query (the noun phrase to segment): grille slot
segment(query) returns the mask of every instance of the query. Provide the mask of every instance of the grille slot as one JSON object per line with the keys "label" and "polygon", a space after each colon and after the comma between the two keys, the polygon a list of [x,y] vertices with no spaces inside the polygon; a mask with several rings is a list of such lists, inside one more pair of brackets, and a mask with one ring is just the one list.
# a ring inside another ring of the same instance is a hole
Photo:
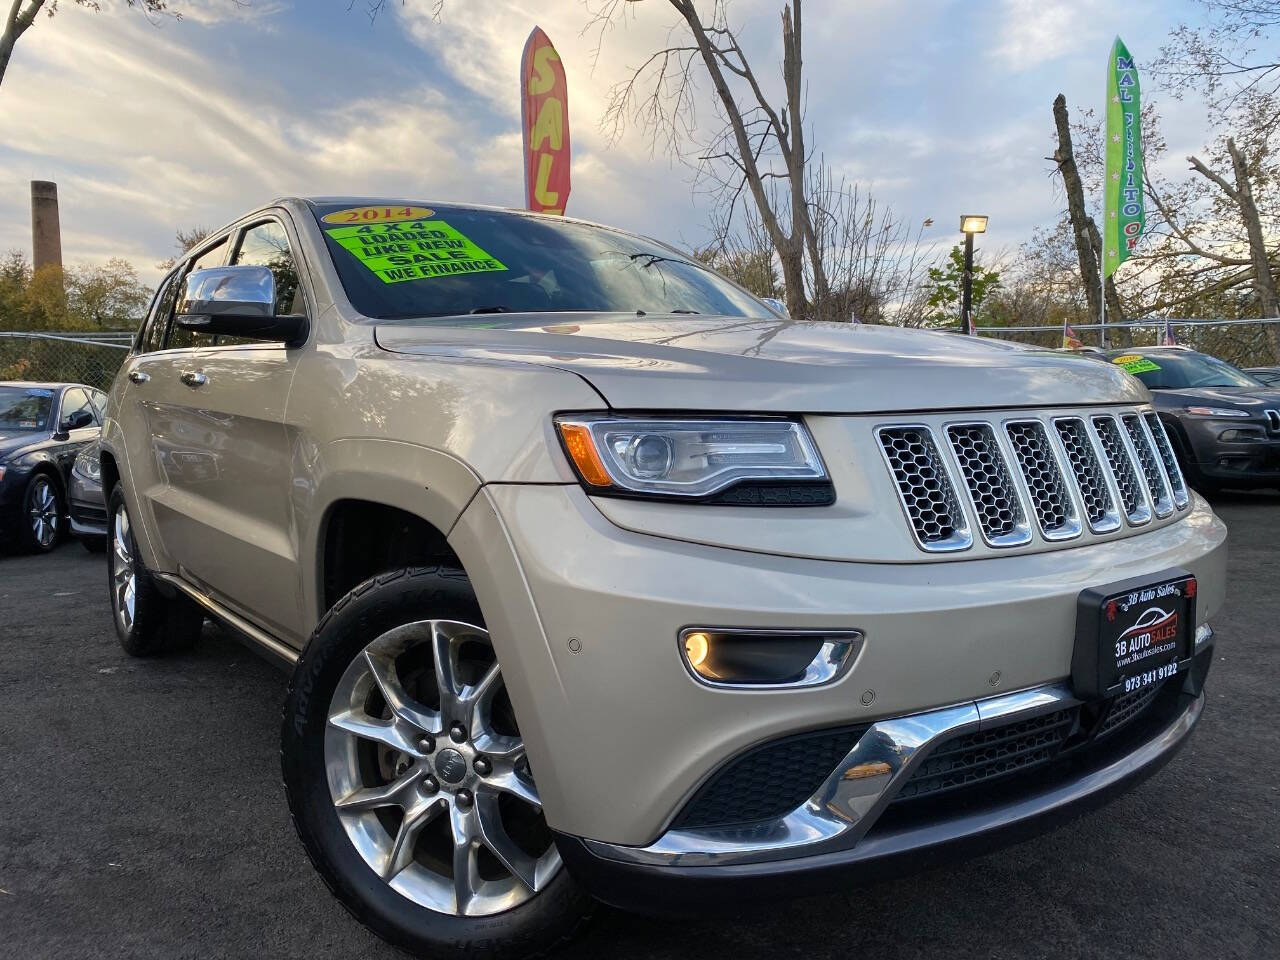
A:
{"label": "grille slot", "polygon": [[1163,424],[1155,412],[1146,412],[1144,417],[1170,483],[1176,507],[1182,509],[1188,505],[1189,499],[1184,479]]}
{"label": "grille slot", "polygon": [[1065,451],[1083,504],[1090,528],[1097,533],[1109,532],[1119,528],[1120,519],[1100,462],[1082,419],[1073,417],[1056,419],[1054,424]]}
{"label": "grille slot", "polygon": [[1143,712],[1154,700],[1167,680],[1130,693],[1117,696],[1095,737],[1101,738],[1119,730]]}
{"label": "grille slot", "polygon": [[1150,510],[1147,506],[1141,483],[1115,418],[1109,415],[1101,415],[1091,418],[1107,461],[1118,488],[1125,513],[1130,523],[1137,526],[1150,520]]}
{"label": "grille slot", "polygon": [[1031,530],[1018,494],[991,426],[985,423],[952,425],[947,428],[948,438],[960,468],[983,538],[993,546],[1011,546],[1030,542]]}
{"label": "grille slot", "polygon": [[944,463],[929,428],[922,426],[881,427],[877,432],[887,462],[893,475],[900,499],[918,542],[924,550],[935,552],[965,549],[972,545],[972,535]]}
{"label": "grille slot", "polygon": [[1280,410],[1272,409],[1268,409],[1263,411],[1267,421],[1268,430],[1272,433],[1280,433]]}
{"label": "grille slot", "polygon": [[1125,414],[1121,418],[1135,452],[1149,491],[1155,514],[1159,517],[1167,516],[1173,512],[1173,502],[1163,470],[1145,430],[1142,421],[1137,414]]}
{"label": "grille slot", "polygon": [[1076,507],[1068,491],[1067,485],[1043,424],[1033,420],[1006,423],[1006,433],[1030,495],[1042,535],[1049,540],[1059,540],[1074,537],[1082,531]]}

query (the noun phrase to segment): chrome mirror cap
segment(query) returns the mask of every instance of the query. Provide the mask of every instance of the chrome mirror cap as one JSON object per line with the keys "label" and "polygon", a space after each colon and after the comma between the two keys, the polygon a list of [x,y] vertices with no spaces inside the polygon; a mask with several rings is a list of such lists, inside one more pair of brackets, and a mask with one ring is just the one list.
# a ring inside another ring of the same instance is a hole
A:
{"label": "chrome mirror cap", "polygon": [[[270,269],[263,266],[240,265],[197,269],[187,275],[182,296],[178,304],[177,315],[183,319],[229,315],[240,317],[269,318],[275,315],[275,279]],[[199,322],[185,322],[184,326],[200,327]]]}

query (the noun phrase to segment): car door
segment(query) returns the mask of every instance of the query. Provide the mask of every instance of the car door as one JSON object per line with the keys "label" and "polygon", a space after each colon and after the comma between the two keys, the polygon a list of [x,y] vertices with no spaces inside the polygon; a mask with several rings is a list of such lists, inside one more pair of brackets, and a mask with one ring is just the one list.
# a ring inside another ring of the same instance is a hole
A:
{"label": "car door", "polygon": [[[170,321],[170,340],[190,338],[165,373],[164,406],[155,408],[151,422],[155,461],[163,466],[163,482],[151,496],[158,534],[183,577],[215,599],[276,635],[301,641],[302,617],[297,549],[291,518],[290,437],[283,417],[299,350],[275,343],[187,334]],[[267,265],[276,277],[278,313],[306,312],[290,239],[281,218],[263,217],[232,233],[230,263]]]}

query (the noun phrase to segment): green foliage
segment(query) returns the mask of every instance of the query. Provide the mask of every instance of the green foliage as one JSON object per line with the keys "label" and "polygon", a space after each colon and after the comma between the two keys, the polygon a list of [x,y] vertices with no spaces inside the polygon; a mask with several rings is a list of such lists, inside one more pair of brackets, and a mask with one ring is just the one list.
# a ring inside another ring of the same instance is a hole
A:
{"label": "green foliage", "polygon": [[[964,257],[962,248],[957,245],[952,248],[944,265],[929,268],[924,285],[926,296],[925,325],[935,327],[954,326],[959,323],[962,289],[964,273]],[[1000,272],[985,268],[975,262],[972,274],[971,307],[973,315],[977,317],[987,296],[1000,286]]]}
{"label": "green foliage", "polygon": [[741,286],[758,297],[783,297],[782,284],[777,272],[771,251],[733,250],[721,250],[710,249],[695,252],[696,258]]}
{"label": "green foliage", "polygon": [[101,265],[80,265],[64,268],[49,266],[34,272],[23,253],[12,251],[0,259],[0,330],[47,331],[88,331],[134,329],[150,298],[150,289],[141,282],[134,267],[124,259],[114,258]]}

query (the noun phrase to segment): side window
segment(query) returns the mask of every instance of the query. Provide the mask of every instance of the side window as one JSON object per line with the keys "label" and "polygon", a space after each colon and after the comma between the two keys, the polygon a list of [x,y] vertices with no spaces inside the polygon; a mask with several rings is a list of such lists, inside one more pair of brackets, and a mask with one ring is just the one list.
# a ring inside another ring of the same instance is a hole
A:
{"label": "side window", "polygon": [[89,390],[89,397],[95,416],[96,423],[100,426],[104,419],[107,400],[106,394],[100,391],[94,390]]}
{"label": "side window", "polygon": [[167,317],[164,306],[175,283],[176,274],[171,274],[162,280],[153,299],[136,343],[136,350],[141,353],[153,352],[162,348],[167,321]]}
{"label": "side window", "polygon": [[60,422],[65,421],[74,414],[82,410],[94,415],[94,411],[86,391],[80,388],[70,388],[63,396],[61,417]]}
{"label": "side window", "polygon": [[248,265],[265,266],[274,274],[276,299],[275,310],[276,315],[302,313],[304,308],[299,286],[297,269],[289,244],[287,235],[282,225],[276,221],[266,221],[247,228],[243,233],[237,251],[231,262],[235,265]]}
{"label": "side window", "polygon": [[[227,241],[225,237],[213,246],[207,249],[189,263],[188,267],[173,285],[174,290],[171,299],[175,303],[180,298],[187,274],[198,269],[222,265],[226,254]],[[172,318],[174,304],[170,304],[167,311],[169,315],[168,332],[165,343],[166,348],[208,347],[214,342],[209,334],[187,330],[176,325]]]}

